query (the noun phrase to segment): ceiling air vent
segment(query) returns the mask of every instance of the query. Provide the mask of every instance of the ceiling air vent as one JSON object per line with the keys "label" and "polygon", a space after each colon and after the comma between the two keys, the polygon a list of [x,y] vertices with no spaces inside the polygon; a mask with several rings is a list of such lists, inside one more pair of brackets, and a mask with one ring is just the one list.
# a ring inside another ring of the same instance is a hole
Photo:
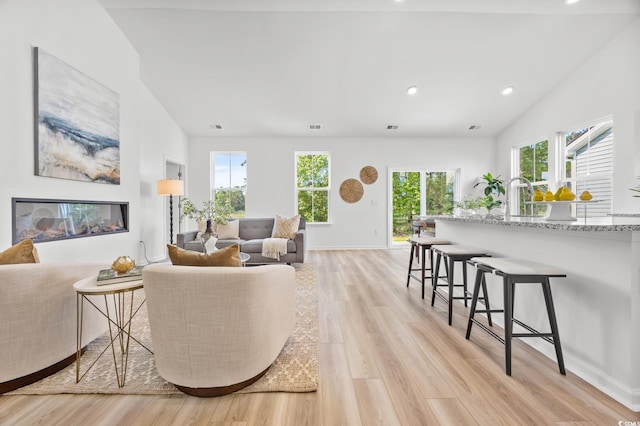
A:
{"label": "ceiling air vent", "polygon": [[397,130],[399,127],[399,125],[387,125],[386,128],[388,130]]}
{"label": "ceiling air vent", "polygon": [[477,130],[481,128],[481,126],[479,125],[470,125],[468,129],[471,130]]}
{"label": "ceiling air vent", "polygon": [[219,124],[211,124],[208,126],[212,129],[221,130],[223,129],[223,126]]}
{"label": "ceiling air vent", "polygon": [[321,129],[321,125],[319,124],[311,124],[310,126],[309,124],[309,129],[312,130],[319,130]]}

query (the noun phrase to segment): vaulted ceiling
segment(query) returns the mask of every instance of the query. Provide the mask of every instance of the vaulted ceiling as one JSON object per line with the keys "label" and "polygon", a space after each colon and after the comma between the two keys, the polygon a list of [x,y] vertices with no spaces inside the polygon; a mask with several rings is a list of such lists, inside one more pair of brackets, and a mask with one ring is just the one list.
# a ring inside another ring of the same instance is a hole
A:
{"label": "vaulted ceiling", "polygon": [[[100,1],[139,53],[141,61],[141,77],[149,89],[189,136],[306,137],[310,136],[383,137],[495,136],[577,69],[640,14],[640,0],[582,0],[572,5],[560,0],[116,0]],[[515,87],[509,96],[500,94],[507,85]],[[406,94],[410,85],[419,88],[415,95]],[[309,125],[320,125],[320,129],[310,130]],[[394,130],[387,130],[388,125],[399,126]]]}

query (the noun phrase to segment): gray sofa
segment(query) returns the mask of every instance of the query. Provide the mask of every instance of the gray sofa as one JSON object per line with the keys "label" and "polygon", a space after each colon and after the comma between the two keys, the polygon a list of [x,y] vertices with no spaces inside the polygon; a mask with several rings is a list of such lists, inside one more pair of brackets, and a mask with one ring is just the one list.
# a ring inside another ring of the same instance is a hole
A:
{"label": "gray sofa", "polygon": [[[235,244],[239,244],[241,251],[249,255],[250,259],[245,263],[250,264],[261,264],[278,262],[278,260],[262,256],[262,243],[265,238],[271,237],[275,219],[273,218],[241,218],[239,224],[239,239],[228,239],[224,240],[220,239],[216,242],[216,247],[220,249]],[[294,239],[287,242],[287,254],[280,256],[279,262],[290,264],[293,263],[303,263],[306,246],[305,236],[306,232],[306,222],[301,217],[298,231]],[[189,231],[177,234],[177,246],[184,249],[203,252],[202,242],[195,239],[198,231]]]}

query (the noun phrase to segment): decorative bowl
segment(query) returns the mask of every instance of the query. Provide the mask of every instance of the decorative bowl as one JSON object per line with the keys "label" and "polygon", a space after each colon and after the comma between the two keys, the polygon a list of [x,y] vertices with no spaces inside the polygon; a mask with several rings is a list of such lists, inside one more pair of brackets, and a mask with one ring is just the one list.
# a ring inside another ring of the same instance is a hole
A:
{"label": "decorative bowl", "polygon": [[112,264],[112,269],[119,274],[125,274],[129,272],[136,266],[135,261],[128,256],[119,256]]}

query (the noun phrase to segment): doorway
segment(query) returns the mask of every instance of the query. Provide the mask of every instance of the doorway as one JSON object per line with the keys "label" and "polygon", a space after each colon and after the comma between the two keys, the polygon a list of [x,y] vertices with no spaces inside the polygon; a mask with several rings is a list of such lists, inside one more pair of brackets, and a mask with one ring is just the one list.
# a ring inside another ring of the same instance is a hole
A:
{"label": "doorway", "polygon": [[405,243],[413,232],[412,223],[415,216],[452,215],[458,192],[459,170],[449,171],[407,170],[391,170],[391,181],[389,198],[391,202],[390,227],[391,233],[390,240],[392,245]]}

